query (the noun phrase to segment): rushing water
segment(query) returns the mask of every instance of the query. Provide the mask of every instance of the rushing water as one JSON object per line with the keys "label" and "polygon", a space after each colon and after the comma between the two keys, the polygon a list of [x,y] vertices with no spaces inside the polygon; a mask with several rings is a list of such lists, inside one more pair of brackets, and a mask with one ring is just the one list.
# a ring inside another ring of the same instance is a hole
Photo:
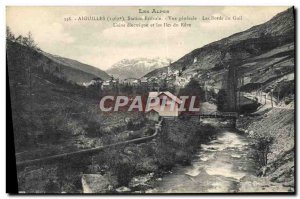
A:
{"label": "rushing water", "polygon": [[200,146],[199,151],[192,162],[191,166],[176,166],[169,175],[166,175],[159,184],[157,190],[161,193],[204,193],[211,192],[215,193],[220,192],[238,192],[239,181],[242,177],[256,173],[255,172],[254,161],[249,156],[249,149],[250,151],[249,143],[246,137],[237,133],[235,130],[224,129],[221,133],[218,133],[216,139]]}

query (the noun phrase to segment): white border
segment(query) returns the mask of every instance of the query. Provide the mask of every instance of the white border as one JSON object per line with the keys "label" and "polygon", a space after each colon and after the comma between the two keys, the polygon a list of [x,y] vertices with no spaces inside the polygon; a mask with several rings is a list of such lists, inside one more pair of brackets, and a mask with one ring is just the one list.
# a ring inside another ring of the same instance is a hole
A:
{"label": "white border", "polygon": [[[110,0],[112,1],[90,0],[86,1],[82,0],[75,0],[71,1],[67,0],[21,0],[2,0],[0,3],[0,49],[0,59],[1,63],[0,72],[0,90],[1,94],[0,103],[0,114],[1,144],[0,157],[1,155],[0,174],[0,198],[16,197],[17,196],[10,196],[6,194],[6,175],[5,164],[6,150],[5,145],[6,123],[6,105],[5,94],[6,90],[5,63],[5,14],[5,7],[10,5],[21,6],[53,6],[57,5],[64,6],[102,6],[100,5],[106,6],[110,5],[117,6],[152,5],[174,5],[191,6],[195,5],[200,6],[294,6],[299,9],[300,0],[272,0],[268,1],[256,0],[247,1],[235,0],[209,0],[203,1],[191,0],[187,1],[181,0],[142,0],[134,0],[130,1],[126,0]],[[200,195],[194,197],[211,198],[215,198],[220,196],[215,196]],[[297,173],[299,173],[299,150],[297,152]],[[271,198],[275,196],[261,195],[255,197],[262,198]],[[297,135],[297,145],[299,149],[299,135]],[[68,198],[77,198],[83,196],[68,196]],[[232,197],[232,195],[223,195],[220,197]],[[297,83],[297,93],[299,96],[299,86]],[[191,196],[178,196],[181,198],[186,198]],[[297,57],[299,57],[299,51],[297,47]],[[297,76],[299,79],[299,68],[297,71]],[[124,196],[127,197],[142,197],[140,196]],[[43,198],[43,196],[37,196],[34,198]],[[145,198],[149,198],[152,196],[141,196]],[[299,20],[296,20],[297,24],[299,28]],[[62,197],[60,196],[47,196],[50,197]],[[242,197],[245,195],[238,195],[238,197]],[[105,198],[110,196],[99,196]],[[299,116],[297,119],[297,124],[299,121]],[[122,196],[113,196],[119,198]],[[161,196],[155,198],[161,198]],[[21,198],[21,196],[17,197]]]}

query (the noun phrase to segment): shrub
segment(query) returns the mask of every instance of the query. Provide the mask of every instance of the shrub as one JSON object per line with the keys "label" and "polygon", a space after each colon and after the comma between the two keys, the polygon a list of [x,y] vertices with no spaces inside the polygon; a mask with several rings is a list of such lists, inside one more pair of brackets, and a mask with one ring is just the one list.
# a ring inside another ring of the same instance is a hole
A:
{"label": "shrub", "polygon": [[135,171],[135,163],[131,160],[127,158],[125,158],[118,160],[113,166],[113,170],[117,177],[119,186],[128,186],[129,183],[131,179],[134,175]]}
{"label": "shrub", "polygon": [[258,161],[260,167],[265,166],[268,164],[268,156],[270,153],[270,147],[272,144],[274,140],[274,138],[269,134],[252,133],[251,135],[250,133],[250,137],[253,138],[252,143],[251,143],[254,148],[254,152],[253,154],[254,158]]}

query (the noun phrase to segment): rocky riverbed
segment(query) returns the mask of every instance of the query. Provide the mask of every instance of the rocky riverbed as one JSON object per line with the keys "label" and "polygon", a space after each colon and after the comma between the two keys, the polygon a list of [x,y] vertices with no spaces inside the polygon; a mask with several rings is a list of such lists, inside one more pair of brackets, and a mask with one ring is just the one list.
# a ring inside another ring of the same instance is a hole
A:
{"label": "rocky riverbed", "polygon": [[199,150],[190,166],[176,166],[172,171],[172,173],[163,177],[161,182],[158,183],[157,190],[158,193],[216,193],[239,192],[239,181],[246,176],[255,175],[255,161],[249,157],[249,152],[250,148],[248,138],[234,130],[224,129],[223,131],[217,134],[215,139],[206,144],[202,144],[199,146]]}

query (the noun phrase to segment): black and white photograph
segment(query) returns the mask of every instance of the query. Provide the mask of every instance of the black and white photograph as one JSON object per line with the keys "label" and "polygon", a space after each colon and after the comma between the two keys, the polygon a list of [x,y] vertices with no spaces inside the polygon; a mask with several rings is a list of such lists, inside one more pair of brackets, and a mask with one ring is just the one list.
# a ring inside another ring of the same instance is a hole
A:
{"label": "black and white photograph", "polygon": [[6,179],[16,176],[17,194],[22,195],[49,194],[132,195],[193,194],[295,194],[296,113],[295,74],[296,29],[295,25],[296,9],[292,6],[16,6],[6,6],[6,41],[5,48],[7,80],[6,91],[7,120],[6,143],[12,150],[7,150],[7,157],[13,157],[14,172],[7,172]]}

